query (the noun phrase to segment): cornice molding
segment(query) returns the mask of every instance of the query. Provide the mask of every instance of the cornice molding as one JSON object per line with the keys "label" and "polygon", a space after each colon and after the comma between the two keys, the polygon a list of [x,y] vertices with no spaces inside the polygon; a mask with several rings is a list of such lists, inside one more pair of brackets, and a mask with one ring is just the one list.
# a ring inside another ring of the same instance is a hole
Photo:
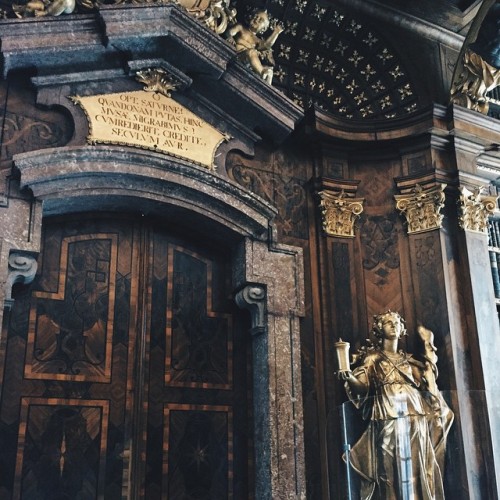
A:
{"label": "cornice molding", "polygon": [[383,141],[388,141],[428,134],[444,138],[448,137],[448,131],[446,127],[447,108],[438,104],[434,105],[419,113],[413,114],[407,117],[396,118],[391,120],[376,120],[364,121],[344,120],[314,107],[307,116],[308,127],[307,132],[311,134],[316,133],[323,137],[350,142]]}
{"label": "cornice molding", "polygon": [[[108,93],[113,86],[113,81],[129,77],[124,69],[128,65],[130,71],[146,61],[162,60],[175,72],[189,76],[193,81],[189,89],[216,106],[248,130],[261,132],[268,138],[278,144],[284,141],[303,117],[303,110],[294,102],[237,61],[235,47],[188,14],[182,7],[172,3],[164,5],[155,4],[115,6],[104,6],[94,15],[68,15],[40,20],[36,18],[0,20],[0,55],[3,59],[3,77],[7,78],[10,71],[23,70],[34,71],[45,76],[33,78],[36,85],[77,84],[85,78],[94,84],[90,92],[100,93],[99,84]],[[85,68],[81,75],[76,72],[77,68]]]}
{"label": "cornice molding", "polygon": [[[435,24],[431,22],[390,6],[386,3],[375,0],[337,0],[338,4],[354,9],[368,16],[374,20],[383,21],[396,26],[416,32],[430,39],[456,49],[460,50],[465,39],[465,37],[451,30]],[[475,11],[472,10],[465,13],[463,17],[465,23],[469,22]]]}

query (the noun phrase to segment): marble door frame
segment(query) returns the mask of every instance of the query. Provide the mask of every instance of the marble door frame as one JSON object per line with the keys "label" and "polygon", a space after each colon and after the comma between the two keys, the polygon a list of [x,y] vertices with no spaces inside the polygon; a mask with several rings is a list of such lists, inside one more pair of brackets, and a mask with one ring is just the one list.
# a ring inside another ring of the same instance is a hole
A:
{"label": "marble door frame", "polygon": [[2,232],[0,236],[0,304],[0,322],[12,303],[12,286],[16,283],[30,283],[36,274],[36,258],[40,248],[40,238],[44,217],[71,213],[76,214],[91,211],[121,212],[129,209],[162,218],[185,216],[195,231],[198,226],[208,225],[228,235],[235,247],[233,262],[233,286],[237,305],[249,309],[252,321],[253,379],[255,467],[255,497],[259,499],[306,499],[302,420],[302,400],[300,340],[300,319],[304,314],[304,279],[302,249],[278,243],[273,224],[276,209],[254,194],[227,178],[179,159],[172,159],[156,153],[111,146],[85,146],[42,150],[14,156],[14,165],[21,174],[19,186],[13,184],[10,197],[0,213]]}

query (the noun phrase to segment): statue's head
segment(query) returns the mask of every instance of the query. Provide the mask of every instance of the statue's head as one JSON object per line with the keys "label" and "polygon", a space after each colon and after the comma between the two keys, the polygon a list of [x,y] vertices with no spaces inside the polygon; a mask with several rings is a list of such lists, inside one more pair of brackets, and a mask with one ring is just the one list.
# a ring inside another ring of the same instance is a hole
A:
{"label": "statue's head", "polygon": [[252,31],[257,34],[264,33],[269,27],[270,23],[269,16],[266,10],[256,10],[250,18],[249,22],[249,26]]}
{"label": "statue's head", "polygon": [[388,310],[385,312],[374,316],[374,321],[372,327],[372,332],[376,337],[381,339],[386,338],[393,338],[398,339],[408,333],[405,326],[405,321],[399,313]]}

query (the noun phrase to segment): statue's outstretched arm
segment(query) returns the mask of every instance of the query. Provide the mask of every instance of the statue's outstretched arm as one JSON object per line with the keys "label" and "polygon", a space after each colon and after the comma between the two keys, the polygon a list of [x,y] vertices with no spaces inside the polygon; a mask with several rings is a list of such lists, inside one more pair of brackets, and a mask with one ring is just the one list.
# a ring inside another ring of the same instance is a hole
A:
{"label": "statue's outstretched arm", "polygon": [[424,359],[425,367],[423,371],[423,375],[425,379],[428,390],[433,394],[437,394],[438,390],[436,381],[438,373],[437,368],[437,360],[438,360],[436,352],[437,350],[434,344],[434,335],[432,331],[420,325],[417,330],[424,344]]}

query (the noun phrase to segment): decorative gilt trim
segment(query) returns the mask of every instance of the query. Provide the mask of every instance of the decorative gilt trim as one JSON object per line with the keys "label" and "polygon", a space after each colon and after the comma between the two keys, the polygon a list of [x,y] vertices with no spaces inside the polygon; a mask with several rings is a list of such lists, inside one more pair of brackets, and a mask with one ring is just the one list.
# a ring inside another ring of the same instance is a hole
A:
{"label": "decorative gilt trim", "polygon": [[240,308],[249,310],[251,314],[251,323],[252,325],[251,330],[252,337],[266,332],[266,327],[265,315],[266,311],[266,291],[263,285],[252,284],[246,286],[235,295],[235,301]]}
{"label": "decorative gilt trim", "polygon": [[354,228],[355,222],[363,211],[364,198],[358,198],[350,197],[343,190],[336,194],[325,191],[321,191],[318,193],[320,197],[320,205],[322,217],[322,223],[325,233],[330,236],[344,237],[351,238],[355,237]]}
{"label": "decorative gilt trim", "polygon": [[134,59],[127,62],[128,69],[131,76],[135,76],[140,73],[157,70],[167,76],[166,77],[171,83],[176,85],[176,91],[184,91],[192,85],[193,80],[183,72],[162,58],[149,58],[147,59]]}
{"label": "decorative gilt trim", "polygon": [[13,284],[20,283],[29,284],[34,280],[37,269],[37,262],[35,257],[31,254],[21,251],[12,251],[9,256],[8,265],[8,275],[6,285],[6,289],[5,306],[9,308],[13,305],[12,293]]}
{"label": "decorative gilt trim", "polygon": [[500,81],[500,70],[489,64],[478,54],[468,49],[464,52],[462,64],[462,71],[452,86],[451,91],[451,102],[453,103],[484,114],[488,114],[489,104],[489,100],[487,93],[497,87]]}
{"label": "decorative gilt trim", "polygon": [[443,216],[440,212],[444,205],[445,199],[444,190],[447,184],[441,183],[426,189],[417,183],[410,192],[405,194],[395,195],[396,207],[406,218],[408,234],[415,234],[441,228],[442,224]]}
{"label": "decorative gilt trim", "polygon": [[459,225],[465,230],[478,232],[486,234],[488,230],[488,220],[489,216],[493,215],[497,207],[497,196],[485,195],[480,195],[484,187],[478,187],[472,192],[464,186],[460,190],[461,193],[459,201],[460,210]]}
{"label": "decorative gilt trim", "polygon": [[157,92],[162,94],[167,97],[171,97],[171,92],[177,90],[179,87],[179,83],[175,82],[169,73],[165,69],[157,67],[158,68],[150,68],[142,70],[136,72],[136,80],[144,84],[144,90],[150,92]]}
{"label": "decorative gilt trim", "polygon": [[237,12],[235,8],[230,6],[230,1],[209,0],[208,5],[204,4],[204,7],[201,7],[202,2],[191,2],[188,0],[179,0],[179,4],[183,6],[187,11],[216,34],[221,35],[225,32],[228,27],[236,24],[236,16]]}

